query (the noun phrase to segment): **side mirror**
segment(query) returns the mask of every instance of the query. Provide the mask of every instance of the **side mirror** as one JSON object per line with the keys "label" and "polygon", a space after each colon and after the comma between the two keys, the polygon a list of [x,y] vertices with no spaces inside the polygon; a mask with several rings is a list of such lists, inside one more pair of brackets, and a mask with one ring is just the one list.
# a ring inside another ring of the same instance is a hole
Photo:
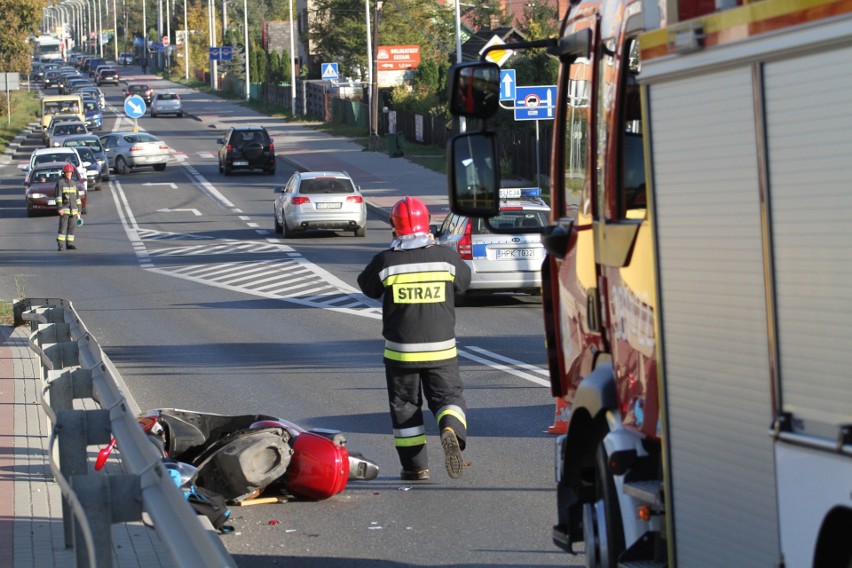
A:
{"label": "side mirror", "polygon": [[556,225],[547,227],[541,237],[543,245],[549,255],[563,260],[570,248],[573,225],[573,221],[563,221]]}
{"label": "side mirror", "polygon": [[450,107],[452,115],[486,119],[495,115],[499,109],[500,73],[500,67],[494,63],[488,62],[455,64],[449,71],[447,97]]}
{"label": "side mirror", "polygon": [[219,138],[218,140],[217,138],[217,144],[222,145],[226,144],[225,143],[223,138]]}
{"label": "side mirror", "polygon": [[449,148],[448,173],[449,200],[452,211],[458,214],[471,217],[490,217],[499,213],[499,189],[500,185],[495,133],[489,132],[477,132],[457,135],[450,142]]}
{"label": "side mirror", "polygon": [[279,193],[283,193],[284,189],[284,187],[282,186],[277,186],[273,188],[274,193],[278,194]]}

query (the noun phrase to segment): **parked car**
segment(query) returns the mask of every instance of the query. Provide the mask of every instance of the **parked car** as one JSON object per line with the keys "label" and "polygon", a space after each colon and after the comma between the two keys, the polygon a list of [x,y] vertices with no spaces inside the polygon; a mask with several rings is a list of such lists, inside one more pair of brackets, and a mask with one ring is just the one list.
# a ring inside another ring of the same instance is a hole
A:
{"label": "parked car", "polygon": [[261,169],[267,174],[271,175],[275,173],[276,166],[275,151],[273,141],[264,127],[260,126],[240,126],[230,128],[225,137],[217,140],[220,146],[218,150],[218,164],[219,172],[227,176],[234,170],[242,169],[247,170]]}
{"label": "parked car", "polygon": [[149,85],[142,83],[129,83],[124,92],[125,98],[134,95],[138,95],[145,101],[146,105],[150,106],[153,95],[153,90]]}
{"label": "parked car", "polygon": [[48,145],[51,147],[61,147],[65,137],[78,134],[87,134],[88,130],[84,122],[77,121],[57,122],[49,131],[49,141]]}
{"label": "parked car", "polygon": [[[67,136],[63,142],[63,147],[74,148],[79,152],[80,147],[86,147],[90,149],[94,156],[96,166],[100,174],[101,181],[109,181],[110,177],[110,172],[105,150],[98,136],[94,134],[85,134],[81,135]],[[101,189],[99,184],[96,189]]]}
{"label": "parked car", "polygon": [[[28,217],[32,217],[37,213],[51,213],[56,215],[58,211],[56,187],[58,181],[62,176],[62,171],[67,162],[48,162],[40,164],[30,171],[24,183]],[[77,184],[81,201],[80,210],[82,214],[87,214],[87,190],[86,185],[77,167],[71,177]]]}
{"label": "parked car", "polygon": [[133,54],[129,52],[121,52],[118,57],[118,64],[123,65],[129,65],[133,63]]}
{"label": "parked car", "polygon": [[183,109],[181,100],[178,94],[171,92],[156,93],[153,97],[150,107],[150,112],[152,118],[165,114],[173,114],[179,117],[183,117]]}
{"label": "parked car", "polygon": [[499,192],[502,198],[498,215],[487,220],[492,227],[501,228],[529,227],[531,233],[511,234],[499,234],[491,231],[483,218],[470,218],[452,213],[448,214],[439,228],[433,226],[432,231],[439,245],[456,250],[471,269],[471,284],[465,296],[483,293],[506,292],[540,294],[541,284],[541,267],[545,253],[541,240],[540,230],[549,223],[550,207],[540,198],[541,192],[538,188],[504,188]]}
{"label": "parked car", "polygon": [[101,86],[105,84],[112,84],[117,86],[119,83],[119,79],[120,79],[118,71],[112,68],[106,67],[108,68],[100,68],[97,72],[95,81],[97,86]]}
{"label": "parked car", "polygon": [[126,174],[133,168],[144,166],[151,166],[158,171],[165,170],[170,154],[170,148],[165,142],[146,132],[139,132],[125,131],[123,132],[115,132],[99,137],[105,150],[110,167],[118,174]]}
{"label": "parked car", "polygon": [[314,229],[351,230],[356,237],[364,237],[366,233],[366,205],[362,195],[349,175],[344,172],[297,172],[290,178],[285,186],[275,187],[274,216],[274,225],[276,232],[283,233],[284,238],[294,236],[295,232]]}

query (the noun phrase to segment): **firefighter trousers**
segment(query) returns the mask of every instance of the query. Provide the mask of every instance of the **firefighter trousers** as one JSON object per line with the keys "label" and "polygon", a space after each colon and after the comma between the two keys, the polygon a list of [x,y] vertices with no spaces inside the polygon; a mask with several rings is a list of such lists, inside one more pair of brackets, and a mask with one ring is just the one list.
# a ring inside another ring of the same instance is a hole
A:
{"label": "firefighter trousers", "polygon": [[386,379],[395,445],[403,469],[407,471],[418,471],[428,469],[425,429],[422,406],[424,395],[429,409],[436,418],[439,429],[450,428],[455,432],[460,448],[464,449],[466,445],[466,405],[463,393],[463,385],[459,375],[458,361],[454,360],[449,364],[437,367],[398,367],[386,365]]}
{"label": "firefighter trousers", "polygon": [[59,224],[57,238],[59,245],[74,244],[75,238],[75,234],[77,223],[77,214],[65,214],[59,216]]}

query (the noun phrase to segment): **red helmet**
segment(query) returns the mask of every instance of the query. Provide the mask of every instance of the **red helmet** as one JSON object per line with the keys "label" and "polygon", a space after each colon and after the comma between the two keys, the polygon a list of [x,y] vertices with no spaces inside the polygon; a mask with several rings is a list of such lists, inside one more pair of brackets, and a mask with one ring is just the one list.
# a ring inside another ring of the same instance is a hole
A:
{"label": "red helmet", "polygon": [[67,172],[71,172],[73,173],[75,171],[75,167],[70,163],[66,163],[64,167],[63,168],[63,173]]}
{"label": "red helmet", "polygon": [[429,227],[430,215],[428,209],[424,203],[418,199],[413,197],[405,197],[394,205],[391,215],[391,220],[392,226],[397,236],[400,236],[417,233],[429,233]]}

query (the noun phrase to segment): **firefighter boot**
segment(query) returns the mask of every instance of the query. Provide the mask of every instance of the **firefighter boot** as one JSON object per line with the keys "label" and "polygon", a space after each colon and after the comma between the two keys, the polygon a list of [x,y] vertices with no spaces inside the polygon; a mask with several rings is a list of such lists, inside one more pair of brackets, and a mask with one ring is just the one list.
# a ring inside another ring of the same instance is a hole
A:
{"label": "firefighter boot", "polygon": [[445,455],[445,465],[449,476],[454,479],[460,478],[463,472],[464,464],[459,443],[455,433],[451,428],[444,428],[441,434],[441,442]]}
{"label": "firefighter boot", "polygon": [[430,480],[430,473],[428,469],[420,470],[407,470],[403,469],[401,472],[400,477],[402,480],[409,481],[413,481]]}

